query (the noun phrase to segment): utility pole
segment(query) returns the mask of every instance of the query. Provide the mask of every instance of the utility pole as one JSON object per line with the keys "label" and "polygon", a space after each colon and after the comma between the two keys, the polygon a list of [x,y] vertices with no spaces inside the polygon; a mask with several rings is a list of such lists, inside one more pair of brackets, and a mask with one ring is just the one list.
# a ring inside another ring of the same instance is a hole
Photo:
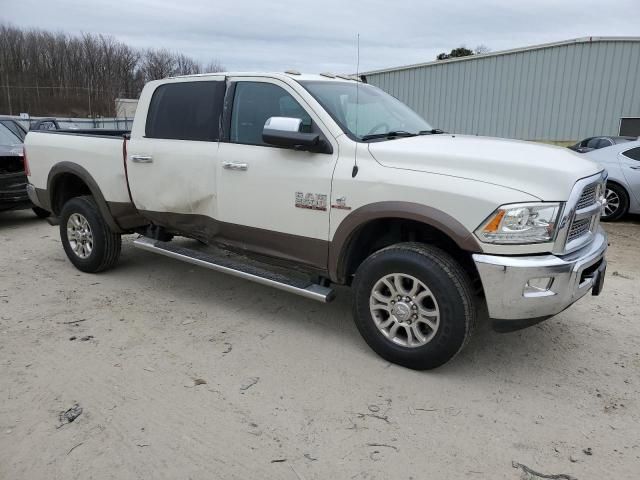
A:
{"label": "utility pole", "polygon": [[13,115],[12,109],[11,98],[9,82],[8,75],[9,74],[5,73],[5,81],[7,94],[7,98],[9,110],[9,115]]}
{"label": "utility pole", "polygon": [[89,110],[89,115],[92,119],[93,117],[92,113],[91,100],[91,82],[89,79],[88,88],[88,92]]}

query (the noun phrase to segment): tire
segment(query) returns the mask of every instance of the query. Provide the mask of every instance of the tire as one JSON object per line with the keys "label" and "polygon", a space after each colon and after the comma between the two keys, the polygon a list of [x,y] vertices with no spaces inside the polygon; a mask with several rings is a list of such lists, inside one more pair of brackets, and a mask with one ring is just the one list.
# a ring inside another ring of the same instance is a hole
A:
{"label": "tire", "polygon": [[[601,218],[602,221],[616,221],[625,215],[629,208],[629,195],[623,187],[615,183],[608,182],[606,186],[605,195],[607,202],[612,202],[611,204],[607,205]],[[615,202],[616,207],[612,209],[609,205],[613,205],[613,202]]]}
{"label": "tire", "polygon": [[[460,265],[447,253],[433,246],[417,243],[401,243],[381,250],[368,257],[359,267],[354,278],[354,291],[353,312],[356,325],[367,344],[377,353],[386,360],[412,369],[423,370],[436,368],[451,360],[469,340],[476,323],[476,313],[470,280]],[[393,300],[393,293],[383,279],[391,283],[398,293],[402,292],[393,280],[398,278],[405,293],[409,291],[409,295],[401,301]],[[430,312],[428,319],[430,326],[423,322],[423,312]],[[392,337],[393,325],[405,320],[396,330],[396,336]],[[410,292],[417,282],[419,289],[415,292]],[[413,313],[406,319],[407,309]],[[388,328],[383,328],[387,323],[392,322]],[[417,329],[421,337],[413,333]],[[434,316],[433,312],[437,312],[437,322]]]}
{"label": "tire", "polygon": [[32,210],[38,218],[43,219],[44,219],[48,218],[51,214],[50,212],[39,207],[34,206],[33,208],[32,206]]}
{"label": "tire", "polygon": [[63,246],[68,258],[75,267],[84,272],[95,273],[103,271],[114,266],[118,259],[121,251],[121,236],[111,230],[102,217],[94,200],[91,196],[82,196],[71,199],[64,204],[60,217],[60,235]]}

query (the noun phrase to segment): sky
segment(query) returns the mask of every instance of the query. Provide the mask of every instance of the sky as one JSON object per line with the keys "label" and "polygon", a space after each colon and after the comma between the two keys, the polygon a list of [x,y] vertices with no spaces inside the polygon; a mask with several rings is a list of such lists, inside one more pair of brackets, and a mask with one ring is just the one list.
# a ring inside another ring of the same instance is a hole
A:
{"label": "sky", "polygon": [[434,60],[437,54],[462,45],[472,49],[481,44],[495,51],[588,36],[640,36],[640,0],[469,0],[465,1],[399,0],[330,0],[296,1],[234,0],[225,2],[200,0],[130,0],[126,2],[115,0],[0,0],[0,22],[22,27],[32,27],[75,34],[86,33],[107,34],[138,48],[165,48],[190,55],[204,64],[216,59],[229,71],[280,71],[291,69],[312,73],[326,72],[354,73],[357,65],[356,35],[360,35],[360,72]]}

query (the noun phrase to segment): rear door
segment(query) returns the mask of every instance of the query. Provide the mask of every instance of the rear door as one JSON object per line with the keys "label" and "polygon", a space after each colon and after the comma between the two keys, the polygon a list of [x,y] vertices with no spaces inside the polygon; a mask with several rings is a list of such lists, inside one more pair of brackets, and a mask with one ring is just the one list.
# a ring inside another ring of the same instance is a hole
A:
{"label": "rear door", "polygon": [[225,78],[220,76],[188,78],[160,84],[154,90],[142,92],[141,105],[148,105],[148,111],[140,111],[136,118],[127,150],[127,172],[132,198],[135,205],[146,217],[163,226],[204,239],[212,236],[210,219],[217,216],[216,179],[216,161],[225,88]]}

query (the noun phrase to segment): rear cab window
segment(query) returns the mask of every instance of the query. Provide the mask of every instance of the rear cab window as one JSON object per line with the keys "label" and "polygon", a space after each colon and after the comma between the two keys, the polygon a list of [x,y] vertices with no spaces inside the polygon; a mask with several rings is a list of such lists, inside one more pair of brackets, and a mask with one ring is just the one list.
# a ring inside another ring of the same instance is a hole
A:
{"label": "rear cab window", "polygon": [[161,85],[154,91],[147,116],[145,130],[145,137],[149,138],[183,140],[202,141],[212,142],[220,140],[220,124],[226,87],[225,81],[217,80],[199,81],[168,83]]}

